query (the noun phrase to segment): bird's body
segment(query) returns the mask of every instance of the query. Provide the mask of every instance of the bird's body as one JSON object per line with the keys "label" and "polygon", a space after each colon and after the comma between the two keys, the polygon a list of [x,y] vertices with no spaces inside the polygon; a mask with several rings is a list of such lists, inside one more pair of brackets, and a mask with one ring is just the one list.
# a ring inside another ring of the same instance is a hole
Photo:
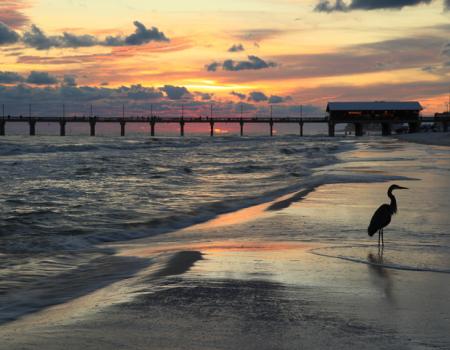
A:
{"label": "bird's body", "polygon": [[388,195],[391,200],[391,204],[384,204],[379,207],[375,212],[371,220],[368,228],[368,232],[369,236],[373,236],[377,232],[379,233],[378,242],[380,245],[380,237],[382,245],[384,245],[383,229],[388,226],[391,221],[392,215],[396,214],[397,210],[397,203],[396,199],[392,193],[395,189],[408,189],[397,185],[391,185],[388,190]]}

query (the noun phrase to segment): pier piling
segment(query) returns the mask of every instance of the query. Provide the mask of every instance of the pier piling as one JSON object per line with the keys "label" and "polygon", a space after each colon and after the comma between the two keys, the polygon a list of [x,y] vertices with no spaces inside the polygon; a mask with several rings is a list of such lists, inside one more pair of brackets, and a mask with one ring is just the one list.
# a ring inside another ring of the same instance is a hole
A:
{"label": "pier piling", "polygon": [[392,127],[390,123],[383,123],[381,124],[382,128],[382,136],[390,136],[392,133]]}
{"label": "pier piling", "polygon": [[274,123],[272,119],[271,118],[269,123],[270,127],[270,135],[272,138],[273,134],[273,127]]}
{"label": "pier piling", "polygon": [[29,135],[31,136],[35,136],[36,132],[36,120],[32,118],[30,118],[29,121]]}
{"label": "pier piling", "polygon": [[449,123],[447,121],[443,121],[445,122],[442,122],[442,127],[444,132],[448,132],[448,127]]}
{"label": "pier piling", "polygon": [[183,137],[184,137],[184,127],[185,123],[182,119],[182,121],[180,121],[180,136]]}
{"label": "pier piling", "polygon": [[409,133],[415,133],[419,131],[420,126],[420,122],[410,122],[409,124],[408,122],[409,128]]}
{"label": "pier piling", "polygon": [[244,136],[244,123],[241,119],[240,124],[240,135],[241,137]]}
{"label": "pier piling", "polygon": [[355,132],[355,136],[363,136],[364,132],[363,131],[363,124],[361,123],[354,123]]}
{"label": "pier piling", "polygon": [[329,122],[328,125],[328,133],[329,137],[334,137],[335,135],[335,124],[333,122]]}
{"label": "pier piling", "polygon": [[120,123],[121,131],[121,135],[122,137],[125,136],[125,128],[126,122],[123,120],[121,120]]}
{"label": "pier piling", "polygon": [[152,137],[155,136],[155,125],[156,123],[153,117],[152,118],[150,122],[151,131],[151,135]]}
{"label": "pier piling", "polygon": [[300,136],[303,137],[303,133],[304,123],[302,122],[299,123],[300,132]]}
{"label": "pier piling", "polygon": [[213,137],[214,135],[214,123],[212,120],[210,123],[210,136]]}
{"label": "pier piling", "polygon": [[60,136],[65,136],[66,134],[66,122],[67,124],[66,120],[62,119],[61,118],[59,122],[60,126]]}
{"label": "pier piling", "polygon": [[89,118],[90,130],[90,136],[95,136],[96,134],[96,128],[95,130],[96,124],[96,119],[95,117],[91,117]]}

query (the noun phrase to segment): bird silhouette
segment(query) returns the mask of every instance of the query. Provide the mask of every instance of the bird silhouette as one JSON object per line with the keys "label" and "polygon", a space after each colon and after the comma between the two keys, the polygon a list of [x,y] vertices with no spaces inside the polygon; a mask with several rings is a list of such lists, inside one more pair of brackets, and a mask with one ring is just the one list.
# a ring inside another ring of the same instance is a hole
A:
{"label": "bird silhouette", "polygon": [[373,236],[378,230],[378,246],[380,246],[380,239],[381,241],[381,245],[384,246],[384,234],[383,229],[388,226],[391,221],[392,215],[396,214],[397,210],[397,202],[395,197],[392,192],[398,189],[408,189],[408,188],[400,186],[394,184],[389,187],[387,194],[391,200],[391,204],[384,204],[379,207],[375,212],[371,220],[368,228],[368,232],[369,236]]}

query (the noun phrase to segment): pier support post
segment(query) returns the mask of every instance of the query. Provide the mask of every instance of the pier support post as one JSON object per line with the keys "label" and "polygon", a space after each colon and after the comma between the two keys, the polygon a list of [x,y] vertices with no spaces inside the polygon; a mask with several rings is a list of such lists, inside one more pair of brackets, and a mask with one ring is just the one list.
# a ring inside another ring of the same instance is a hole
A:
{"label": "pier support post", "polygon": [[244,123],[241,119],[240,124],[240,136],[242,137],[244,134]]}
{"label": "pier support post", "polygon": [[328,133],[329,137],[334,137],[335,135],[335,124],[333,122],[329,122],[328,125]]}
{"label": "pier support post", "polygon": [[300,131],[300,136],[303,137],[303,135],[304,123],[302,122],[299,123]]}
{"label": "pier support post", "polygon": [[0,136],[5,136],[5,127],[6,121],[2,119],[1,121],[0,119]]}
{"label": "pier support post", "polygon": [[96,128],[95,130],[96,124],[96,119],[95,117],[91,117],[89,118],[90,130],[90,136],[95,136],[96,132]]}
{"label": "pier support post", "polygon": [[61,118],[59,122],[60,126],[60,136],[66,136],[66,120],[62,119]]}
{"label": "pier support post", "polygon": [[150,122],[151,134],[152,137],[155,136],[155,128],[156,120],[155,122],[154,117],[152,117]]}
{"label": "pier support post", "polygon": [[36,132],[36,120],[32,118],[30,118],[29,121],[29,135],[31,136],[35,136]]}
{"label": "pier support post", "polygon": [[446,121],[443,121],[442,124],[442,128],[444,132],[448,132],[448,124],[450,124]]}
{"label": "pier support post", "polygon": [[123,120],[121,120],[120,123],[121,131],[121,135],[122,137],[125,136],[125,128],[126,122]]}
{"label": "pier support post", "polygon": [[214,135],[214,123],[212,120],[210,123],[210,136],[213,137]]}
{"label": "pier support post", "polygon": [[184,121],[180,121],[180,136],[183,137],[184,137],[184,127],[185,123]]}
{"label": "pier support post", "polygon": [[272,138],[273,134],[273,126],[274,124],[272,118],[270,121],[270,135]]}
{"label": "pier support post", "polygon": [[419,131],[420,123],[421,122],[412,122],[408,123],[409,127],[409,133],[415,133]]}
{"label": "pier support post", "polygon": [[383,123],[381,124],[382,128],[382,136],[390,136],[392,133],[392,127],[390,123]]}
{"label": "pier support post", "polygon": [[355,136],[363,136],[363,124],[361,123],[354,123],[355,132]]}

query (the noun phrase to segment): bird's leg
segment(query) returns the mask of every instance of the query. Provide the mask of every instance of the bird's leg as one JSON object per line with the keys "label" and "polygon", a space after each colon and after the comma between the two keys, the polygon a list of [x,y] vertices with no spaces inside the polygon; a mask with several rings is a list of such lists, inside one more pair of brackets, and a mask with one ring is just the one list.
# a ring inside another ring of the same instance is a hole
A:
{"label": "bird's leg", "polygon": [[378,232],[378,246],[380,246],[381,231],[380,229]]}
{"label": "bird's leg", "polygon": [[382,246],[384,249],[384,233],[382,228],[381,233]]}

